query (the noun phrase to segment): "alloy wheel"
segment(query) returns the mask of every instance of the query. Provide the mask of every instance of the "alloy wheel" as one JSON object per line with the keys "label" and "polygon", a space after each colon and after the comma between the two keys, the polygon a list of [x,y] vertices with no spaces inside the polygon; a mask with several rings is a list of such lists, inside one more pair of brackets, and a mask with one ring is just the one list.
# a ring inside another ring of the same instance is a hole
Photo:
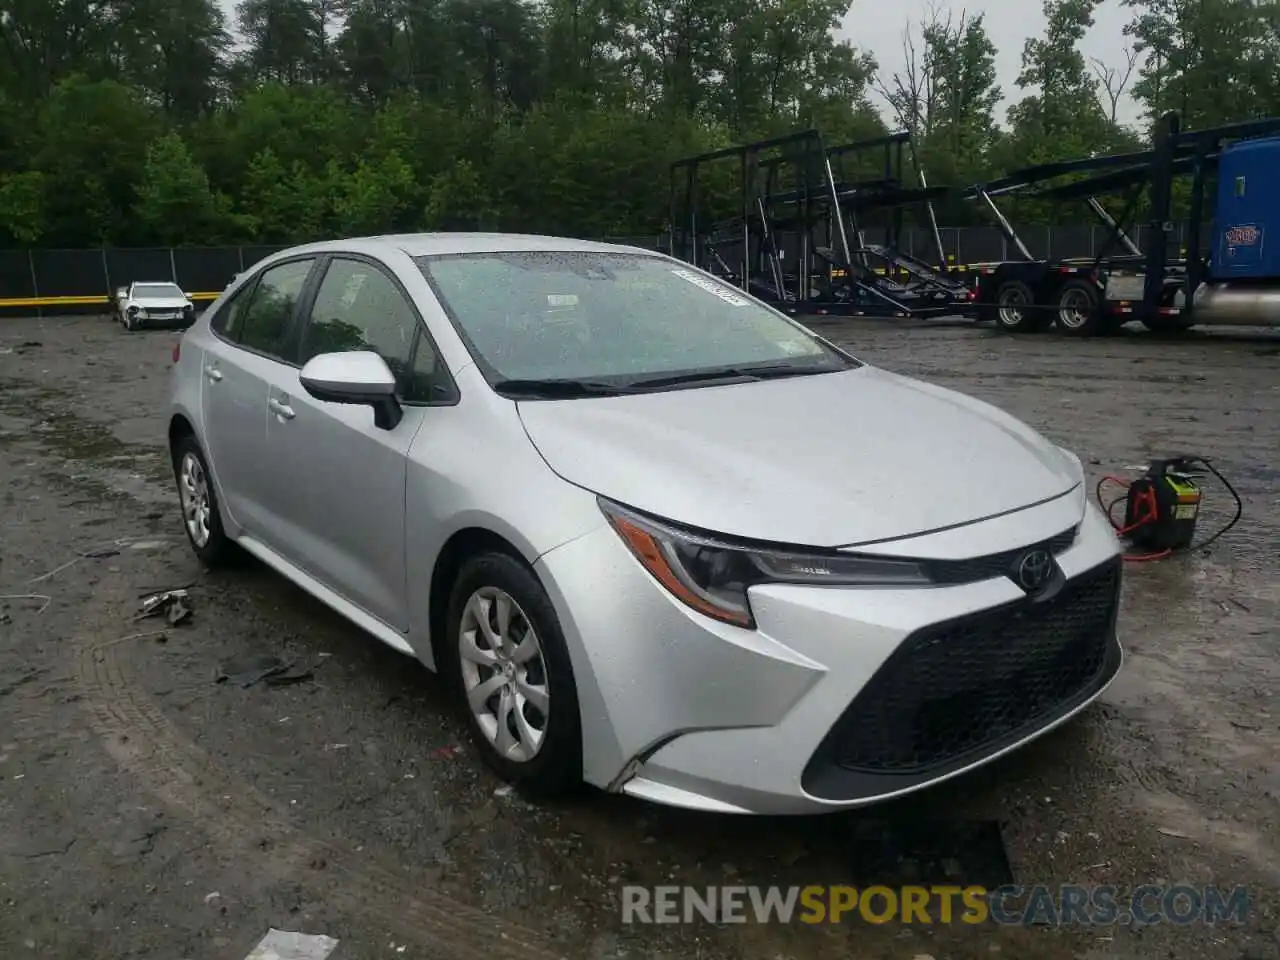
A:
{"label": "alloy wheel", "polygon": [[188,533],[197,548],[203,548],[209,543],[211,535],[211,501],[206,473],[200,459],[191,451],[183,455],[179,472],[179,491],[184,520]]}
{"label": "alloy wheel", "polygon": [[506,592],[495,587],[482,587],[473,593],[463,609],[458,638],[461,669],[468,706],[488,741],[502,758],[516,762],[527,762],[537,755],[544,742],[549,714],[549,685],[543,648],[533,625],[518,603]]}
{"label": "alloy wheel", "polygon": [[998,308],[1001,320],[1006,327],[1017,327],[1023,322],[1028,301],[1022,291],[1017,289],[1006,289],[1000,293]]}
{"label": "alloy wheel", "polygon": [[1064,329],[1075,330],[1083,328],[1090,320],[1093,314],[1093,304],[1089,297],[1084,291],[1077,289],[1072,289],[1063,292],[1059,304],[1058,322]]}

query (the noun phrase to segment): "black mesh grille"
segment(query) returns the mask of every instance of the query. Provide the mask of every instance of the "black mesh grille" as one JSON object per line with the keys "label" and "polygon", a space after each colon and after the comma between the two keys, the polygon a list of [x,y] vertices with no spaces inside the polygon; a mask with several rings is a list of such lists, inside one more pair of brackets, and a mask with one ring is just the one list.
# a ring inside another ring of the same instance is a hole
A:
{"label": "black mesh grille", "polygon": [[923,772],[1012,739],[1051,718],[1092,687],[1106,668],[1120,586],[1120,565],[1113,563],[1068,582],[1054,598],[1038,603],[1028,600],[926,629],[907,638],[859,694],[823,743],[830,761],[847,770],[896,774]]}
{"label": "black mesh grille", "polygon": [[976,558],[954,561],[925,561],[932,581],[941,584],[957,584],[970,583],[1011,574],[1017,562],[1027,551],[1038,548],[1043,549],[1055,556],[1069,548],[1075,541],[1078,528],[1072,528],[1045,541],[1019,548]]}

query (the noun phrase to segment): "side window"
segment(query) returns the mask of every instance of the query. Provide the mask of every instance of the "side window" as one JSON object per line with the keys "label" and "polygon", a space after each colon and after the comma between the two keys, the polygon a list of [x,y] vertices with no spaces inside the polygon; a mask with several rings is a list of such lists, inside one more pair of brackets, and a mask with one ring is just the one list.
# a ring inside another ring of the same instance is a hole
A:
{"label": "side window", "polygon": [[240,327],[240,344],[270,356],[291,361],[289,340],[293,315],[307,278],[314,264],[313,259],[285,263],[265,271],[239,317],[234,319]]}
{"label": "side window", "polygon": [[243,287],[225,304],[221,307],[211,322],[211,327],[214,332],[233,342],[239,339],[242,319],[255,287],[255,283],[251,281]]}
{"label": "side window", "polygon": [[321,353],[373,350],[381,355],[403,387],[408,381],[418,327],[417,318],[402,292],[383,271],[365,262],[337,258],[331,262],[318,289],[304,337],[302,363]]}
{"label": "side window", "polygon": [[420,333],[407,379],[405,382],[402,399],[409,403],[425,403],[451,400],[456,398],[454,385],[430,340],[424,333]]}

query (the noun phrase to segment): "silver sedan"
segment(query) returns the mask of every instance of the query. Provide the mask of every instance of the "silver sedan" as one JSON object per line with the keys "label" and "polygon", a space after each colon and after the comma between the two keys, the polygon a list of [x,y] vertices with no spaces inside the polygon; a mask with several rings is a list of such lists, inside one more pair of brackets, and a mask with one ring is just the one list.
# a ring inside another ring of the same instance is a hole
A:
{"label": "silver sedan", "polygon": [[646,250],[538,236],[445,234],[371,238],[303,246],[274,255],[235,279],[175,348],[169,439],[187,534],[199,559],[214,565],[243,548],[385,643],[442,673],[465,708],[476,744],[497,773],[532,795],[549,795],[582,784],[690,808],[739,813],[800,813],[856,806],[910,792],[984,764],[1067,720],[1099,695],[1121,667],[1116,631],[1120,568],[1116,536],[1087,500],[1080,461],[1005,413],[965,396],[868,366],[760,302],[689,265]]}

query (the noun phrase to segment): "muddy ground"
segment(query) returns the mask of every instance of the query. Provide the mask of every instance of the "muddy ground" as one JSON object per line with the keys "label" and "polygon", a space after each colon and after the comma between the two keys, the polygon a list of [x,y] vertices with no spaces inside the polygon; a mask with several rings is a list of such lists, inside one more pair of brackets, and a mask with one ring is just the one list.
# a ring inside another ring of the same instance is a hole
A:
{"label": "muddy ground", "polygon": [[[375,643],[258,563],[215,576],[201,573],[184,542],[165,452],[163,408],[174,332],[127,333],[102,318],[0,321],[0,594],[33,596],[0,601],[0,957],[241,960],[270,926],[339,937],[335,958],[852,958],[1280,958],[1280,733],[1277,551],[1280,527],[1280,336],[1218,334],[1167,342],[1139,333],[1081,343],[1051,337],[1005,338],[966,324],[835,323],[821,329],[871,362],[966,391],[999,404],[1080,453],[1094,478],[1168,451],[1212,454],[1245,498],[1245,521],[1206,553],[1129,567],[1121,621],[1129,659],[1115,686],[1084,716],[1005,761],[905,803],[821,819],[736,819],[685,814],[593,792],[558,808],[536,808],[505,792],[463,744],[463,728],[428,671]],[[1248,885],[1254,900],[1244,925],[1015,927],[732,925],[624,927],[618,911],[621,884],[894,883],[948,868],[962,882],[1000,882],[1002,855],[1016,883]],[[314,668],[312,679],[278,687],[215,682],[223,664],[264,652]],[[997,823],[1004,851],[988,837],[921,868],[935,854],[911,848],[910,824]],[[188,585],[195,617],[176,629],[134,617],[141,594]],[[1230,497],[1211,485],[1202,534],[1229,513]]]}

